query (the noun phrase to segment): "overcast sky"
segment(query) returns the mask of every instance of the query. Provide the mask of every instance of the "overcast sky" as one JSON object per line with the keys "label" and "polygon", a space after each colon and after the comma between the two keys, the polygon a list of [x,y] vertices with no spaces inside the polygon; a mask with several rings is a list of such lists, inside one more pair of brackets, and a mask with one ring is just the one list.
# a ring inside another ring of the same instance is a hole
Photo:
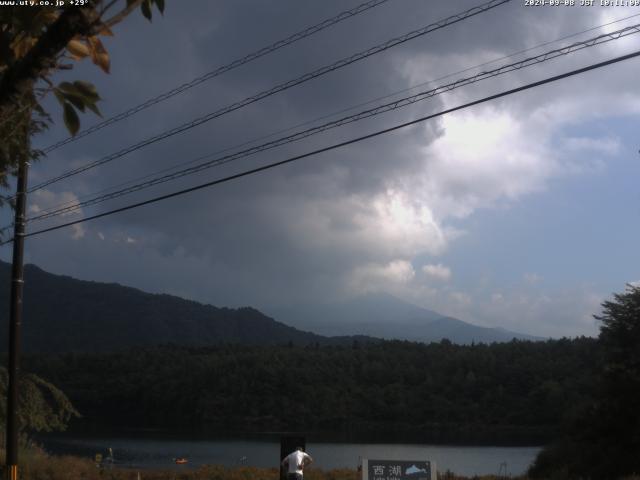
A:
{"label": "overcast sky", "polygon": [[[593,317],[602,301],[640,278],[640,181],[638,127],[640,120],[639,58],[622,63],[475,107],[223,185],[27,240],[25,260],[52,272],[89,280],[116,282],[149,291],[169,293],[219,306],[277,306],[332,302],[372,292],[386,292],[413,303],[474,323],[544,336],[596,335]],[[213,153],[417,85],[640,12],[638,7],[527,7],[522,0],[514,1],[298,86],[33,194],[28,207],[33,213],[206,154]],[[87,61],[58,79],[84,79],[94,82],[103,98],[99,108],[108,117],[355,5],[359,1],[172,1],[168,1],[164,18],[156,13],[150,25],[138,12],[114,29],[115,37],[103,40],[113,60],[109,76]],[[31,185],[369,47],[464,10],[481,2],[444,0],[390,0],[383,5],[208,82],[50,154],[30,170]],[[432,113],[510,88],[640,49],[640,34],[631,36],[447,93],[417,104],[67,216],[70,220],[285,158]],[[480,71],[637,23],[638,16],[420,87],[425,90]],[[34,142],[42,148],[64,137],[59,106],[50,99],[46,104],[58,123]],[[82,125],[91,126],[98,119],[85,114]],[[52,221],[31,224],[29,229],[56,224]],[[10,260],[10,247],[1,249],[2,259]]]}

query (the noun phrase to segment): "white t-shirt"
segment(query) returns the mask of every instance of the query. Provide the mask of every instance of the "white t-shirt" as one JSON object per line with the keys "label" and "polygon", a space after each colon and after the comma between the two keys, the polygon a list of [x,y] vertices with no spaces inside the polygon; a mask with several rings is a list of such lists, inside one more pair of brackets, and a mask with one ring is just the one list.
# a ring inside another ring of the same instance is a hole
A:
{"label": "white t-shirt", "polygon": [[288,473],[297,473],[302,474],[305,459],[312,461],[311,457],[306,453],[300,450],[296,450],[290,454],[286,457],[285,456],[284,462],[288,463]]}

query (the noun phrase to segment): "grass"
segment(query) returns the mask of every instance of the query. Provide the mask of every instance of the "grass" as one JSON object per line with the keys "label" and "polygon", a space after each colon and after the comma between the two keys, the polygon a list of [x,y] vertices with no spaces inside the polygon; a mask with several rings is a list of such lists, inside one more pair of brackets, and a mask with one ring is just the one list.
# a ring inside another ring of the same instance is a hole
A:
{"label": "grass", "polygon": [[[194,469],[164,470],[141,470],[121,468],[103,469],[99,468],[92,460],[73,456],[62,456],[50,455],[35,446],[21,450],[19,476],[21,480],[200,480],[279,480],[279,470],[275,468],[261,468],[241,466],[233,467],[227,467],[216,465],[209,465]],[[352,469],[343,469],[325,470],[309,467],[304,476],[305,480],[359,480],[359,473]],[[444,480],[466,480],[448,472],[438,477]],[[482,480],[502,480],[495,477],[482,477]],[[4,452],[0,452],[0,460],[4,463]]]}
{"label": "grass", "polygon": [[[204,466],[196,469],[162,470],[141,470],[120,468],[108,469],[99,469],[92,460],[73,456],[61,456],[49,455],[36,447],[22,450],[18,477],[22,480],[279,480],[279,470],[275,468],[259,468],[242,466],[230,467],[215,465]],[[357,471],[352,469],[345,469],[323,470],[311,467],[306,471],[304,476],[305,480],[359,480],[359,475]],[[504,480],[504,478],[491,475],[470,478],[456,475],[448,471],[437,476],[441,480]],[[626,477],[626,480],[640,480],[640,476]],[[526,477],[511,477],[511,480],[526,480]],[[0,460],[4,463],[4,452],[0,452]]]}
{"label": "grass", "polygon": [[[98,468],[94,462],[88,459],[70,456],[55,456],[42,453],[38,455],[33,455],[19,468],[19,479],[24,480],[172,480],[279,480],[279,472],[278,468],[228,467],[214,465],[201,467],[196,469],[174,470],[141,470],[120,468],[108,469]],[[327,471],[310,468],[305,474],[305,480],[357,480],[357,471],[348,469],[339,469]]]}

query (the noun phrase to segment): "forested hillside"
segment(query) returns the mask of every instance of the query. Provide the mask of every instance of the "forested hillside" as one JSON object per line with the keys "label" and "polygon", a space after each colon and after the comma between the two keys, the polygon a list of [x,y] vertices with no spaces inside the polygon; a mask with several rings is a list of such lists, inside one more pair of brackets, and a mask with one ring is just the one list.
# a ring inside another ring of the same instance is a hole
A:
{"label": "forested hillside", "polygon": [[589,401],[597,355],[595,339],[582,339],[539,342],[514,341],[505,344],[458,346],[446,341],[428,345],[405,342],[383,342],[379,344],[342,346],[273,347],[223,346],[200,348],[169,346],[105,355],[69,354],[29,357],[24,361],[25,368],[43,376],[61,387],[84,416],[83,422],[99,428],[109,427],[182,429],[211,432],[222,431],[279,431],[288,430],[338,432],[369,438],[396,438],[435,442],[513,442],[536,443],[549,439],[565,418],[580,405]]}
{"label": "forested hillside", "polygon": [[[22,333],[24,350],[28,352],[111,352],[137,346],[150,346],[172,342],[187,345],[203,346],[226,342],[232,343],[273,345],[291,342],[299,344],[318,343],[351,343],[352,338],[329,338],[292,328],[271,318],[252,308],[219,308],[169,295],[152,294],[120,285],[78,280],[70,277],[50,274],[33,265],[27,265],[25,269],[24,318]],[[0,311],[9,312],[10,265],[0,261]],[[4,314],[0,319],[0,351],[7,351],[8,317]]]}

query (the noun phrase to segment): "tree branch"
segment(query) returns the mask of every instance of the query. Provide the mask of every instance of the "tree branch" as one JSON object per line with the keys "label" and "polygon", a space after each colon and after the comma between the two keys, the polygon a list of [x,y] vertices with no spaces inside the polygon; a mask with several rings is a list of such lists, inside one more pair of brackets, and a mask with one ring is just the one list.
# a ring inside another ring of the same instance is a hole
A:
{"label": "tree branch", "polygon": [[113,6],[120,0],[113,0],[107,4],[101,9],[100,14],[101,17]]}
{"label": "tree branch", "polygon": [[69,41],[76,35],[87,35],[100,19],[94,9],[79,7],[81,8],[67,8],[59,17],[40,37],[32,49],[21,59],[3,72],[0,81],[0,111],[4,111],[11,103],[16,95],[28,88],[45,71],[55,67],[58,54],[65,49]]}
{"label": "tree branch", "polygon": [[[141,5],[144,0],[136,0],[120,12],[112,17],[108,20],[104,21],[100,26],[105,26],[110,27],[120,22],[133,11]],[[99,26],[97,30],[94,34],[99,33]]]}

